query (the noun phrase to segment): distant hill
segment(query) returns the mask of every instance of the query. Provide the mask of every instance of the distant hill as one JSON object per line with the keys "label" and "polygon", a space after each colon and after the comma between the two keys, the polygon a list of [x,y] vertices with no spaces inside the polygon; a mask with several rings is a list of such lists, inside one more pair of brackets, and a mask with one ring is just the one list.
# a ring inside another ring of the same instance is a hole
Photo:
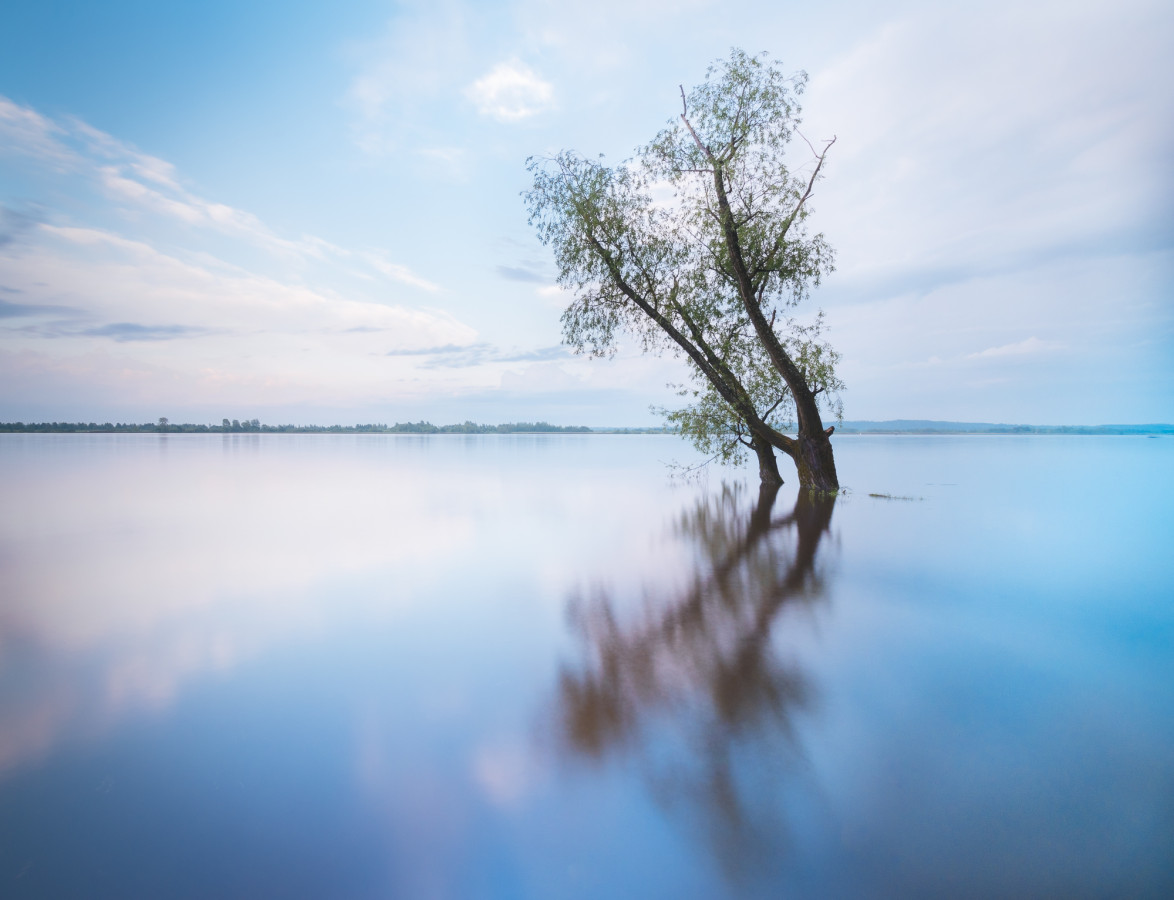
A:
{"label": "distant hill", "polygon": [[899,419],[882,421],[845,421],[835,429],[841,434],[1011,434],[1136,435],[1174,435],[1174,424],[1112,424],[1092,426],[1047,426]]}

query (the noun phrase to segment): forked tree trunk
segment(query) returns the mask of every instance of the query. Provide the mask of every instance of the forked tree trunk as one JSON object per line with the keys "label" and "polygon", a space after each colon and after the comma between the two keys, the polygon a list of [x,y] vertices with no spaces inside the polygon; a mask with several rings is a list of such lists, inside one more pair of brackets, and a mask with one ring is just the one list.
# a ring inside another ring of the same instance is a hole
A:
{"label": "forked tree trunk", "polygon": [[759,461],[760,478],[764,484],[782,483],[774,453],[775,448],[787,454],[795,464],[801,487],[821,493],[833,494],[839,491],[839,484],[830,437],[831,429],[824,430],[816,411],[812,417],[801,418],[797,437],[793,439],[787,438],[767,426],[762,427],[762,434],[755,434],[753,441]]}
{"label": "forked tree trunk", "polygon": [[824,429],[815,398],[799,369],[776,342],[777,354],[776,365],[791,389],[798,421],[798,434],[789,451],[796,466],[801,486],[823,493],[835,493],[840,489],[830,437],[835,428]]}

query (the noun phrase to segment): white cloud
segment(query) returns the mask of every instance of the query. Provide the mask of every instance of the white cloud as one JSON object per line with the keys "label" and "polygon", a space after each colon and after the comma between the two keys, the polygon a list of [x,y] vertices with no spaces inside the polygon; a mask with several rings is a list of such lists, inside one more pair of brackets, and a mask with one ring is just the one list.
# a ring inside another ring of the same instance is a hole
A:
{"label": "white cloud", "polygon": [[817,221],[839,250],[840,279],[869,283],[920,271],[936,278],[1036,260],[1042,252],[1082,252],[1112,236],[1142,236],[1162,228],[1174,191],[1168,159],[1174,150],[1174,82],[1152,75],[1165,69],[1171,16],[1157,5],[1134,1],[1121,4],[988,4],[983,7],[922,9],[884,26],[814,75],[805,103],[808,135],[814,139],[839,135],[816,199]]}
{"label": "white cloud", "polygon": [[517,59],[500,63],[466,89],[466,94],[476,105],[480,113],[504,122],[516,122],[536,115],[552,107],[554,102],[554,87]]}
{"label": "white cloud", "polygon": [[[338,331],[363,327],[395,331],[410,346],[472,340],[472,330],[427,312],[352,300],[300,285],[286,283],[231,266],[199,265],[165,253],[146,243],[96,229],[42,225],[37,229],[46,240],[9,261],[6,267],[10,285],[32,292],[38,278],[63,304],[82,303],[88,312],[111,318],[131,318],[148,310],[197,327],[242,328],[270,331]],[[73,252],[74,247],[94,252],[81,254]]]}
{"label": "white cloud", "polygon": [[[1169,294],[1170,207],[1174,186],[1169,160],[1174,151],[1174,90],[1167,49],[1174,20],[1168,4],[1128,0],[1120,4],[991,3],[978,7],[906,6],[828,63],[815,68],[805,100],[805,133],[814,140],[839,135],[816,195],[814,224],[836,248],[838,269],[817,297],[828,309],[833,341],[843,354],[848,418],[916,417],[1039,422],[1138,421],[1163,417],[1161,341],[1170,346],[1170,312],[1156,299]],[[1088,377],[1094,367],[1136,384],[1130,392]]]}

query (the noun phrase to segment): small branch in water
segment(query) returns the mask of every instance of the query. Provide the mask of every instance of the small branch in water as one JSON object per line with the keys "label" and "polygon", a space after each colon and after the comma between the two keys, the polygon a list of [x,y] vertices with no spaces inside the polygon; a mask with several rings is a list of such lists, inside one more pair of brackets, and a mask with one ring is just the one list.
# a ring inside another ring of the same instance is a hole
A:
{"label": "small branch in water", "polygon": [[720,454],[716,452],[714,455],[700,463],[691,466],[687,466],[677,462],[665,463],[666,467],[670,470],[672,478],[679,478],[686,481],[694,477],[698,477],[712,463],[717,460]]}

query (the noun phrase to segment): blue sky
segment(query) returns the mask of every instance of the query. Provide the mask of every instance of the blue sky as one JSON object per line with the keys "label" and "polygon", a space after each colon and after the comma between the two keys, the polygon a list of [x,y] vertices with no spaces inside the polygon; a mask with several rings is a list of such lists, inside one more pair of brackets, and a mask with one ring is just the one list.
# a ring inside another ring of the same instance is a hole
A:
{"label": "blue sky", "polygon": [[1167,2],[824,4],[521,0],[511,3],[121,3],[24,3],[7,11],[0,35],[0,419],[219,421],[222,416],[280,422],[548,420],[568,424],[655,424],[649,405],[670,403],[681,363],[624,347],[612,361],[578,359],[561,348],[553,264],[524,221],[525,158],[568,148],[622,160],[677,112],[677,84],[692,84],[732,46],[768,51],[788,69],[806,69],[805,134],[838,138],[815,199],[815,223],[838,251],[838,270],[811,299],[807,312],[825,309],[842,361],[847,419],[928,418],[1049,424],[1174,421],[1174,12]]}

